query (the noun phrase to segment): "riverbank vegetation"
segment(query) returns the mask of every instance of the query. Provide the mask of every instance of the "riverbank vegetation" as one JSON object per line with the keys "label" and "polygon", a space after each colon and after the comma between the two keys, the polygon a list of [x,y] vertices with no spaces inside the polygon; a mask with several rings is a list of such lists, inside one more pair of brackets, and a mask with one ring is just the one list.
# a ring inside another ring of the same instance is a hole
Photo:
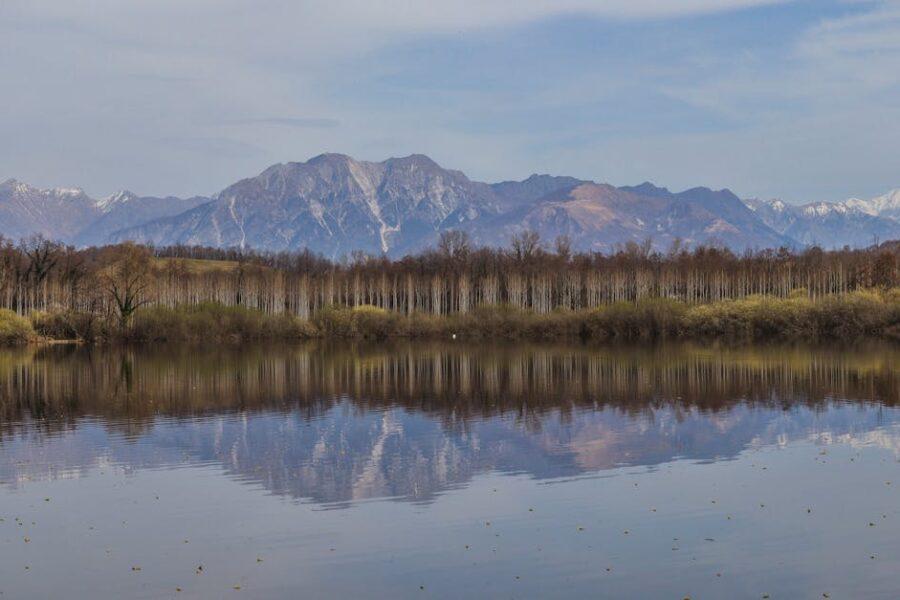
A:
{"label": "riverbank vegetation", "polygon": [[352,307],[330,306],[316,312],[309,320],[286,314],[269,315],[257,310],[211,303],[173,308],[154,306],[139,309],[125,327],[118,319],[104,320],[80,313],[32,313],[30,321],[9,311],[4,312],[17,322],[17,335],[9,340],[23,342],[39,337],[46,339],[77,339],[89,342],[146,342],[163,341],[220,342],[258,340],[293,340],[319,338],[352,338],[586,340],[730,339],[737,340],[846,339],[869,337],[900,340],[900,291],[861,291],[812,299],[800,294],[790,298],[753,297],[698,305],[658,298],[577,311],[561,310],[543,314],[507,306],[479,307],[465,314],[433,315],[417,313],[406,315],[367,305]]}
{"label": "riverbank vegetation", "polygon": [[633,340],[688,338],[725,338],[738,340],[883,337],[900,340],[900,291],[889,292],[855,292],[841,296],[830,296],[813,299],[801,294],[783,299],[759,296],[692,306],[680,301],[657,299],[618,303],[594,309],[577,311],[563,310],[542,314],[506,306],[477,308],[468,313],[442,316],[424,315],[403,316],[376,307],[332,308],[318,312],[313,320],[314,332],[325,337],[356,337],[385,338],[389,337],[517,339],[548,340],[554,339]]}
{"label": "riverbank vegetation", "polygon": [[0,345],[15,345],[24,344],[35,339],[35,333],[31,323],[25,318],[8,309],[0,309]]}
{"label": "riverbank vegetation", "polygon": [[795,253],[785,249],[735,254],[726,249],[706,247],[689,250],[676,246],[666,253],[652,251],[650,245],[629,244],[613,255],[573,253],[564,237],[555,241],[551,251],[529,232],[517,237],[509,250],[472,248],[463,234],[453,231],[443,236],[437,249],[398,260],[360,255],[336,262],[306,252],[273,254],[191,247],[151,248],[128,244],[78,250],[35,237],[16,243],[0,239],[0,308],[7,309],[0,319],[0,343],[20,343],[33,337],[103,341],[217,340],[329,337],[410,337],[640,339],[685,337],[772,338],[869,336],[900,337],[898,321],[900,244],[895,242],[864,249],[827,252],[817,248]]}

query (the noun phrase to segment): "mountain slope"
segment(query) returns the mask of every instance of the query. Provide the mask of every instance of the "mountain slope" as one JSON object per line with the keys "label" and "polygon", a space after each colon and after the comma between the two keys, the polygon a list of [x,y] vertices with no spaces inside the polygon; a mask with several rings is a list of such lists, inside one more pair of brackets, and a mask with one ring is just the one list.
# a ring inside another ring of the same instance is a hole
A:
{"label": "mountain slope", "polygon": [[843,204],[849,208],[853,208],[869,215],[900,221],[900,189],[895,189],[881,196],[868,200],[863,200],[855,198],[847,200]]}
{"label": "mountain slope", "polygon": [[548,246],[558,235],[569,235],[574,250],[609,252],[628,242],[642,243],[649,239],[656,249],[666,250],[677,240],[686,245],[717,244],[736,250],[817,244],[829,247],[869,245],[874,239],[900,239],[900,190],[869,200],[852,199],[838,204],[821,203],[797,207],[778,202],[742,201],[730,191],[699,187],[676,193],[648,182],[623,188],[571,178],[535,174],[524,180],[489,184],[473,181],[458,171],[445,169],[426,156],[414,155],[377,162],[359,161],[342,154],[323,154],[308,161],[272,165],[256,176],[238,181],[211,198],[142,197],[125,191],[95,202],[80,190],[40,190],[11,179],[0,185],[0,234],[17,239],[34,233],[81,246],[129,240],[161,246],[179,244],[251,248],[268,251],[292,251],[306,248],[336,259],[356,251],[400,257],[435,245],[443,231],[459,229],[470,233],[475,244],[507,247],[513,235],[535,229]]}
{"label": "mountain slope", "polygon": [[758,200],[746,200],[747,205],[770,227],[804,245],[819,245],[827,248],[856,247],[865,247],[871,245],[876,240],[900,239],[900,222],[865,212],[857,208],[860,204],[851,200],[843,203],[818,202],[799,206],[787,204],[779,200],[762,201]]}
{"label": "mountain slope", "polygon": [[575,249],[608,252],[627,242],[641,243],[648,239],[656,249],[667,249],[677,239],[691,245],[716,243],[735,249],[792,245],[792,241],[780,235],[765,225],[730,192],[697,188],[676,194],[649,184],[626,188],[616,188],[607,184],[584,183],[573,188],[551,193],[531,205],[524,206],[473,228],[473,237],[480,243],[507,244],[512,236],[527,229],[537,231],[544,240],[552,240],[560,235],[569,236]]}
{"label": "mountain slope", "polygon": [[100,212],[94,201],[79,189],[39,189],[13,179],[0,183],[0,234],[13,239],[39,234],[51,239],[66,240],[96,219]]}
{"label": "mountain slope", "polygon": [[767,226],[731,192],[697,188],[676,194],[649,184],[621,190],[568,177],[534,175],[521,182],[510,181],[489,185],[472,181],[460,172],[444,169],[421,154],[377,163],[357,161],[345,155],[325,154],[303,163],[279,164],[227,188],[212,201],[180,214],[116,232],[112,238],[162,245],[179,243],[218,246],[242,246],[274,251],[308,248],[334,258],[355,250],[399,256],[434,245],[443,230],[460,229],[470,232],[478,245],[505,246],[516,232],[534,228],[547,242],[562,234],[571,236],[575,249],[608,251],[625,242],[652,239],[656,247],[666,248],[678,237],[688,244],[719,243],[737,249],[794,244]]}
{"label": "mountain slope", "polygon": [[175,197],[141,197],[129,191],[121,191],[96,203],[101,215],[71,238],[74,244],[80,246],[101,245],[109,242],[112,234],[120,230],[141,225],[160,218],[176,215],[210,201],[208,197],[194,197],[186,199]]}
{"label": "mountain slope", "polygon": [[491,188],[498,197],[504,210],[510,210],[518,207],[526,203],[531,203],[549,194],[565,189],[570,189],[587,182],[571,177],[534,174],[522,181],[507,181],[491,184]]}
{"label": "mountain slope", "polygon": [[304,163],[289,163],[272,166],[256,177],[243,180],[223,190],[215,200],[182,214],[118,232],[115,237],[157,244],[178,243],[223,246],[248,246],[269,250],[286,250],[306,247],[333,257],[358,249],[372,253],[390,252],[396,254],[419,250],[435,242],[439,232],[499,211],[499,201],[489,186],[471,181],[460,172],[443,169],[427,157],[416,155],[376,163],[359,161],[340,154],[324,154]]}

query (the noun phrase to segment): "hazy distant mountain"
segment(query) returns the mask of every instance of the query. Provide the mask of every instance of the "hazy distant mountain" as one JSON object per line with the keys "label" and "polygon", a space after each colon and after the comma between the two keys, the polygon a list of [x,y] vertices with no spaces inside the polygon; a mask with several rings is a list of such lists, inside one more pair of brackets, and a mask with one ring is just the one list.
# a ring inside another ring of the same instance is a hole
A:
{"label": "hazy distant mountain", "polygon": [[[879,212],[886,215],[890,213],[890,207],[876,199],[871,201],[851,200],[840,203],[817,202],[799,206],[787,204],[779,200],[762,201],[758,200],[746,200],[747,205],[770,227],[804,245],[818,245],[829,248],[852,247],[867,247],[877,240],[882,241],[900,238],[900,220],[893,220],[885,216],[878,216]],[[860,210],[864,205],[868,210]],[[900,194],[895,194],[899,201]]]}
{"label": "hazy distant mountain", "polygon": [[900,221],[900,189],[895,189],[881,196],[868,200],[863,200],[855,198],[847,200],[843,204],[849,208],[854,208],[872,216],[877,216],[894,220]]}
{"label": "hazy distant mountain", "polygon": [[522,181],[505,181],[500,183],[492,184],[491,187],[500,199],[503,206],[507,210],[515,208],[524,203],[533,202],[549,194],[564,189],[569,189],[586,182],[572,177],[534,174]]}
{"label": "hazy distant mountain", "polygon": [[122,191],[96,202],[101,215],[71,239],[78,246],[102,245],[109,242],[112,234],[120,230],[137,226],[161,218],[181,213],[211,200],[207,197],[194,197],[187,199],[172,197],[141,197],[129,191]]}
{"label": "hazy distant mountain", "polygon": [[79,189],[39,189],[13,179],[0,183],[0,234],[15,239],[37,234],[53,239],[69,239],[101,214],[94,201]]}
{"label": "hazy distant mountain", "polygon": [[573,188],[563,189],[474,228],[473,234],[477,242],[486,243],[493,239],[505,244],[511,236],[528,229],[538,231],[544,240],[552,240],[560,235],[568,235],[575,248],[607,252],[629,241],[640,243],[649,239],[656,249],[667,249],[677,239],[688,245],[715,243],[737,249],[759,247],[792,246],[793,241],[777,233],[763,223],[729,190],[715,191],[704,188],[698,188],[675,194],[647,183],[637,187],[617,188],[606,184],[584,183]]}
{"label": "hazy distant mountain", "polygon": [[460,229],[470,232],[478,244],[506,246],[511,236],[525,229],[536,229],[548,243],[561,234],[569,235],[577,249],[610,250],[624,242],[651,239],[657,248],[668,247],[676,237],[689,244],[716,242],[734,248],[794,245],[793,241],[768,228],[732,192],[699,188],[676,194],[649,184],[620,190],[567,177],[534,175],[523,181],[488,185],[471,181],[460,172],[443,169],[427,157],[418,155],[376,163],[357,161],[344,155],[328,154],[306,162],[272,166],[255,178],[243,180],[221,192],[216,200],[179,215],[118,232],[114,237],[155,244],[183,243],[222,246],[247,246],[272,250],[309,248],[334,257],[356,250],[398,256],[433,245],[443,230]]}
{"label": "hazy distant mountain", "polygon": [[423,154],[370,163],[339,154],[323,154],[307,161],[273,165],[256,176],[238,181],[211,198],[142,197],[125,191],[95,202],[78,189],[39,190],[13,180],[0,184],[0,234],[16,239],[34,233],[82,246],[129,240],[157,245],[184,244],[250,248],[273,251],[309,249],[336,258],[356,251],[397,257],[433,246],[443,231],[458,229],[469,232],[477,245],[508,246],[511,237],[527,229],[536,230],[548,246],[558,235],[569,235],[576,250],[610,251],[629,241],[641,243],[649,239],[655,248],[664,250],[677,240],[688,246],[718,244],[739,251],[749,248],[800,247],[815,243],[830,247],[868,245],[874,240],[900,239],[900,190],[867,201],[855,199],[835,204],[822,203],[797,207],[774,201],[741,200],[730,191],[699,187],[676,193],[649,183],[622,188],[566,177],[535,174],[524,180],[489,184],[472,181],[459,171],[444,169]]}
{"label": "hazy distant mountain", "polygon": [[13,239],[39,234],[51,239],[83,246],[108,243],[110,234],[121,229],[182,212],[211,199],[199,197],[189,199],[140,197],[130,192],[124,191],[99,201],[92,199],[79,189],[56,188],[42,190],[11,179],[0,184],[0,234]]}

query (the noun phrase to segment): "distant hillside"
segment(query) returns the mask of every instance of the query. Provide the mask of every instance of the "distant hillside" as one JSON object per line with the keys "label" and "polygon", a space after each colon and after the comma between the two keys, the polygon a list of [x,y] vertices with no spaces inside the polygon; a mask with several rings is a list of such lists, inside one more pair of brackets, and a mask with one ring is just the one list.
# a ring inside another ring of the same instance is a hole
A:
{"label": "distant hillside", "polygon": [[642,242],[648,238],[657,249],[666,249],[677,240],[689,245],[714,243],[736,249],[787,246],[795,246],[794,241],[774,231],[763,223],[729,190],[713,191],[702,187],[675,194],[657,187],[617,188],[606,184],[584,183],[572,188],[562,189],[487,222],[474,224],[472,231],[477,243],[488,244],[493,242],[507,243],[512,236],[527,230],[538,231],[543,239],[551,241],[562,234],[568,236],[576,249],[608,252],[627,242]]}
{"label": "distant hillside", "polygon": [[666,248],[677,238],[687,244],[716,243],[737,249],[796,245],[795,241],[769,228],[731,192],[698,188],[677,194],[651,186],[618,189],[572,178],[536,174],[521,182],[510,181],[489,185],[472,181],[459,171],[445,170],[425,156],[417,155],[375,163],[357,161],[345,155],[328,154],[304,162],[272,166],[258,176],[237,183],[220,193],[217,199],[185,213],[117,232],[112,239],[130,239],[158,245],[189,244],[216,246],[244,246],[272,250],[307,248],[335,257],[356,250],[400,256],[434,245],[442,231],[457,229],[469,232],[476,244],[507,245],[512,236],[527,229],[537,231],[547,243],[563,233],[571,238],[574,249],[608,251],[625,242],[651,240],[658,248]]}
{"label": "distant hillside", "polygon": [[0,234],[15,239],[39,234],[51,239],[68,242],[81,246],[105,244],[111,240],[111,233],[163,217],[180,213],[210,199],[198,197],[189,199],[140,197],[130,192],[124,191],[98,201],[87,196],[82,190],[75,188],[38,189],[11,178],[0,184]]}
{"label": "distant hillside", "polygon": [[890,217],[891,209],[882,205],[855,200],[838,203],[819,202],[799,206],[787,204],[779,200],[764,201],[746,200],[747,204],[765,224],[802,245],[819,245],[830,248],[851,247],[866,247],[878,241],[900,239],[900,221]]}
{"label": "distant hillside", "polygon": [[101,214],[95,202],[79,189],[39,189],[13,179],[0,183],[0,234],[15,239],[37,234],[43,235],[49,238],[66,240],[70,239],[96,219]]}
{"label": "distant hillside", "polygon": [[121,191],[97,203],[102,213],[99,217],[77,234],[73,240],[78,246],[99,245],[108,243],[116,232],[161,218],[178,214],[211,200],[206,197],[194,197],[187,199],[172,197],[141,197],[129,191]]}
{"label": "distant hillside", "polygon": [[335,259],[355,251],[399,257],[435,245],[442,231],[465,230],[478,245],[507,246],[512,237],[529,229],[537,232],[548,246],[557,236],[568,235],[574,250],[610,251],[626,243],[650,241],[656,249],[667,249],[677,241],[685,245],[716,244],[736,250],[786,246],[794,248],[815,244],[831,247],[870,245],[874,240],[900,239],[900,190],[868,201],[852,199],[840,204],[819,203],[798,207],[776,201],[741,200],[730,191],[699,187],[677,193],[650,183],[620,188],[570,177],[535,174],[524,180],[490,184],[473,181],[460,171],[445,169],[426,156],[414,155],[377,162],[359,161],[342,154],[323,154],[308,161],[272,165],[257,176],[240,180],[210,198],[144,197],[125,191],[97,201],[78,189],[38,189],[12,179],[0,184],[0,234],[13,239],[37,233],[78,246],[99,245],[127,240],[158,245],[194,245],[249,248],[272,251],[309,249]]}

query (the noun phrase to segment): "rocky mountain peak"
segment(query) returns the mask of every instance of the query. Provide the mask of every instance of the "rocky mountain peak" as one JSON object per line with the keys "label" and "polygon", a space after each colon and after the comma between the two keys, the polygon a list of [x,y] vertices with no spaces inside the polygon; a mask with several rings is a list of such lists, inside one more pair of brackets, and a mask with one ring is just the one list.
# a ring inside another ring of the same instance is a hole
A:
{"label": "rocky mountain peak", "polygon": [[421,169],[443,169],[435,161],[426,155],[422,154],[413,154],[403,157],[392,157],[383,162],[386,166],[396,168]]}
{"label": "rocky mountain peak", "polygon": [[658,197],[667,197],[673,195],[666,187],[659,187],[648,181],[646,181],[636,186],[623,186],[621,189],[643,196]]}
{"label": "rocky mountain peak", "polygon": [[741,200],[729,190],[697,187],[677,193],[649,182],[621,188],[574,178],[535,173],[523,180],[488,184],[470,180],[463,172],[444,168],[426,155],[416,154],[374,162],[357,160],[345,154],[323,153],[304,162],[276,163],[255,176],[237,181],[212,197],[191,199],[142,197],[125,189],[97,202],[76,188],[36,189],[11,178],[0,185],[0,233],[13,238],[37,233],[84,246],[130,240],[158,245],[189,244],[225,247],[238,246],[273,251],[310,249],[336,259],[357,250],[398,257],[434,246],[443,231],[457,230],[468,232],[476,244],[507,246],[512,236],[527,229],[536,230],[547,244],[560,235],[569,235],[574,249],[609,252],[628,242],[642,243],[649,238],[656,249],[667,249],[676,239],[689,246],[715,242],[735,249],[796,246],[823,241],[832,245],[862,245],[874,239],[900,239],[900,190],[871,200],[851,200],[840,204],[818,203],[800,207],[777,201]]}
{"label": "rocky mountain peak", "polygon": [[117,206],[133,201],[138,198],[137,194],[127,190],[121,190],[111,195],[97,201],[96,206],[103,212],[107,212]]}
{"label": "rocky mountain peak", "polygon": [[30,185],[14,178],[9,178],[0,185],[0,189],[8,193],[23,195],[41,196],[58,198],[87,197],[82,188],[73,188],[61,187],[41,189]]}

